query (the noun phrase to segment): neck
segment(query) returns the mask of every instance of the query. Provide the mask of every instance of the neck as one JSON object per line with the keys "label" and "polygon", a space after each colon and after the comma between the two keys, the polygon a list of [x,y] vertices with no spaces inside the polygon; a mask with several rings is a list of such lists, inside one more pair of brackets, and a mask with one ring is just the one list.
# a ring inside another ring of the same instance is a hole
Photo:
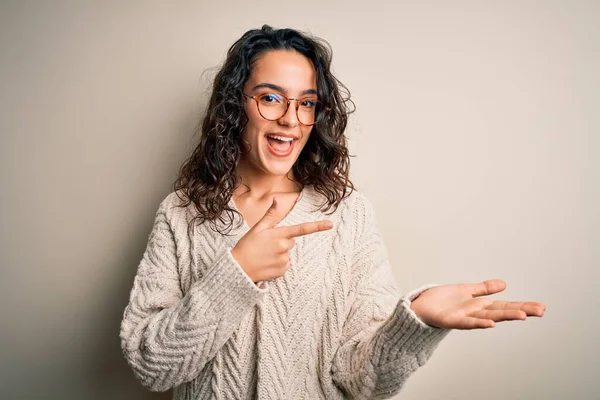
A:
{"label": "neck", "polygon": [[241,161],[238,165],[237,172],[241,180],[240,184],[234,189],[234,197],[238,197],[242,195],[251,197],[255,199],[261,199],[268,196],[273,193],[278,193],[301,192],[301,186],[294,179],[291,169],[288,174],[283,176],[271,175],[252,167],[248,163]]}

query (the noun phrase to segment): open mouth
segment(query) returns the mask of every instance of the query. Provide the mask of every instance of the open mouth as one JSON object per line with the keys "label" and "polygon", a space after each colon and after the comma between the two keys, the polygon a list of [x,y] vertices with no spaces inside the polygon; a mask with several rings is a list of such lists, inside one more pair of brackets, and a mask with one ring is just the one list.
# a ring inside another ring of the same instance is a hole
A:
{"label": "open mouth", "polygon": [[286,156],[291,154],[294,144],[296,140],[293,138],[276,135],[267,135],[266,138],[268,145],[270,151],[274,154],[278,156]]}

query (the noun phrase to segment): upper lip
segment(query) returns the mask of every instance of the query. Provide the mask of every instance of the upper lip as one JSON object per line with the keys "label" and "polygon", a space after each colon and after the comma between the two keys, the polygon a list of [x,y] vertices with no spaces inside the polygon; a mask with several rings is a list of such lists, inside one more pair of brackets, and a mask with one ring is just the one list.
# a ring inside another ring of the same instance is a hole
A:
{"label": "upper lip", "polygon": [[281,133],[282,132],[278,132],[274,133],[269,133],[264,136],[279,136],[287,138],[291,138],[295,140],[299,139],[293,135],[289,134]]}

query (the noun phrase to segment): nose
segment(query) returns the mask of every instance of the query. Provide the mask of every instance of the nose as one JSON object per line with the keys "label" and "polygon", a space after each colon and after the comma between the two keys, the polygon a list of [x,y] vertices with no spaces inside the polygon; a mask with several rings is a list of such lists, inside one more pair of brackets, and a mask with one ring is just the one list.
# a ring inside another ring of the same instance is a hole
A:
{"label": "nose", "polygon": [[292,127],[296,127],[299,123],[297,112],[297,100],[292,100],[289,104],[288,108],[286,112],[278,121],[279,124],[286,126]]}

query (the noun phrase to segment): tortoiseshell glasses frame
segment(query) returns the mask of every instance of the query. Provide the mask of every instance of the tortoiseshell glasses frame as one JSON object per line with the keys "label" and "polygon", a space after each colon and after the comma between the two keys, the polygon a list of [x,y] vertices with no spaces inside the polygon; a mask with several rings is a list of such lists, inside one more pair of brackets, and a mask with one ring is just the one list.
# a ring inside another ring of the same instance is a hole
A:
{"label": "tortoiseshell glasses frame", "polygon": [[301,124],[307,126],[311,126],[315,125],[319,112],[322,108],[322,104],[314,97],[309,96],[300,98],[290,98],[278,93],[264,93],[253,96],[243,93],[245,97],[252,99],[256,102],[258,113],[265,119],[271,121],[276,121],[283,117],[287,112],[292,101],[296,101],[296,116]]}

